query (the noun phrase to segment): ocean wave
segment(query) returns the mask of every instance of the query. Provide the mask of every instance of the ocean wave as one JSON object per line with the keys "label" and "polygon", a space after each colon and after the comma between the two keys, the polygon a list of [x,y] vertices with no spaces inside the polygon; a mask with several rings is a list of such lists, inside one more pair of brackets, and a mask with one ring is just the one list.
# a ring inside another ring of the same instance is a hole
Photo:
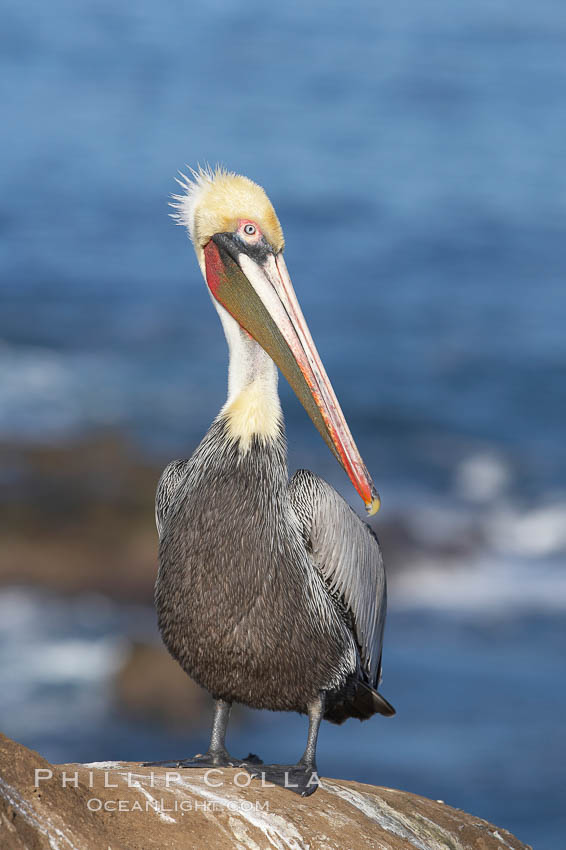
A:
{"label": "ocean wave", "polygon": [[126,377],[124,366],[110,355],[60,352],[40,347],[15,347],[0,343],[0,372],[2,376],[0,395],[0,437],[33,439],[49,437],[57,438],[88,427],[102,427],[116,424],[125,419],[126,402],[122,388]]}
{"label": "ocean wave", "polygon": [[471,454],[463,459],[457,466],[455,472],[455,484],[458,491],[463,497],[474,502],[481,503],[488,502],[501,495],[509,486],[512,476],[510,465],[499,455],[492,451],[482,451]]}
{"label": "ocean wave", "polygon": [[439,564],[437,560],[425,558],[413,564],[407,569],[393,575],[390,580],[390,606],[397,610],[412,608],[442,611],[448,613],[467,613],[476,617],[480,615],[515,616],[520,612],[557,612],[566,611],[566,571],[563,563],[555,562],[546,565],[533,560],[524,562],[514,559],[493,559],[486,555],[465,561],[456,560]]}
{"label": "ocean wave", "polygon": [[528,510],[518,510],[508,505],[503,507],[486,520],[486,530],[489,541],[495,550],[513,554],[520,557],[545,557],[566,552],[566,501],[561,500]]}
{"label": "ocean wave", "polygon": [[453,468],[454,498],[437,499],[435,503],[423,505],[417,502],[403,507],[412,545],[409,558],[391,578],[392,604],[400,608],[415,607],[483,613],[566,609],[566,499],[562,493],[541,493],[529,507],[518,504],[521,491],[516,482],[517,472],[508,459],[493,449],[483,449],[464,456]]}
{"label": "ocean wave", "polygon": [[3,687],[0,693],[0,716],[10,720],[10,733],[14,736],[47,735],[64,727],[68,730],[79,729],[87,723],[95,724],[110,711],[111,700],[108,685],[123,662],[127,646],[125,631],[132,623],[128,610],[101,597],[89,596],[64,599],[29,588],[7,588],[0,591],[0,663],[3,673]]}

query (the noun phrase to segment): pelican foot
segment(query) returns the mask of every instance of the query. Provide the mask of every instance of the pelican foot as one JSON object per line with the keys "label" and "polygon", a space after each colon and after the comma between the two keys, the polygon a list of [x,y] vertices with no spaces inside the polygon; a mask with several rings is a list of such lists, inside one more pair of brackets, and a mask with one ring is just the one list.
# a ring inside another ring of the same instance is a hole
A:
{"label": "pelican foot", "polygon": [[267,787],[270,783],[278,785],[304,797],[309,796],[315,792],[320,784],[316,766],[299,763],[295,765],[280,765],[276,764],[262,765],[259,769],[244,763],[243,766],[253,778],[261,780],[263,785]]}
{"label": "pelican foot", "polygon": [[184,759],[147,762],[142,763],[143,767],[186,768],[210,768],[233,767],[245,767],[248,765],[263,765],[262,760],[256,755],[251,753],[244,759],[239,759],[232,756],[227,752],[198,754],[191,758]]}

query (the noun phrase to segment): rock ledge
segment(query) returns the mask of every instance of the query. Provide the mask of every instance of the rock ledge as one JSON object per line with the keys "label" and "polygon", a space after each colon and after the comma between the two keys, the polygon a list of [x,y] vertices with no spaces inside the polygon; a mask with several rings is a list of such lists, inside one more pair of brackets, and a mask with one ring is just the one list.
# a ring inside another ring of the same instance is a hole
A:
{"label": "rock ledge", "polygon": [[94,764],[51,765],[37,754],[0,735],[0,847],[4,850],[181,850],[209,848],[216,850],[273,850],[357,850],[363,848],[385,850],[530,850],[506,830],[443,804],[405,792],[347,781],[323,779],[320,790],[305,800],[279,787],[264,787],[257,781],[251,782],[245,771],[229,770],[216,771],[145,768],[135,763],[102,762]]}

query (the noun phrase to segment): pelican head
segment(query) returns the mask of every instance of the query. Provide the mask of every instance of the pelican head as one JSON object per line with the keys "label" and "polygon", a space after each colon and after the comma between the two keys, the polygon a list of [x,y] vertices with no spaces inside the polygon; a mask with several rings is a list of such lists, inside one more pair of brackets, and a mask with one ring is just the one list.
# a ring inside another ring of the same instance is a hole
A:
{"label": "pelican head", "polygon": [[363,500],[369,515],[376,513],[380,505],[379,497],[356,446],[311,336],[297,299],[283,258],[284,240],[282,228],[264,189],[246,177],[218,168],[214,171],[200,169],[179,181],[185,194],[174,196],[175,218],[188,229],[204,277],[213,299],[265,350],[285,376],[319,432],[348,475]]}

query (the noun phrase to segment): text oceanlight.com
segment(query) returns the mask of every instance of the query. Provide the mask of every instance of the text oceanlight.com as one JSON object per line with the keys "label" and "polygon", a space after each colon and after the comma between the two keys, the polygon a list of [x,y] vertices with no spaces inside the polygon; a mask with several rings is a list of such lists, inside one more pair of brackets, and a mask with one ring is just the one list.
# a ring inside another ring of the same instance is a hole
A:
{"label": "text oceanlight.com", "polygon": [[260,801],[232,800],[220,801],[188,799],[177,801],[158,799],[141,801],[125,799],[112,799],[104,800],[94,797],[87,800],[87,806],[90,811],[123,812],[145,812],[154,811],[159,814],[164,815],[177,813],[198,812],[214,813],[219,812],[249,812],[254,811],[269,812],[269,801]]}

